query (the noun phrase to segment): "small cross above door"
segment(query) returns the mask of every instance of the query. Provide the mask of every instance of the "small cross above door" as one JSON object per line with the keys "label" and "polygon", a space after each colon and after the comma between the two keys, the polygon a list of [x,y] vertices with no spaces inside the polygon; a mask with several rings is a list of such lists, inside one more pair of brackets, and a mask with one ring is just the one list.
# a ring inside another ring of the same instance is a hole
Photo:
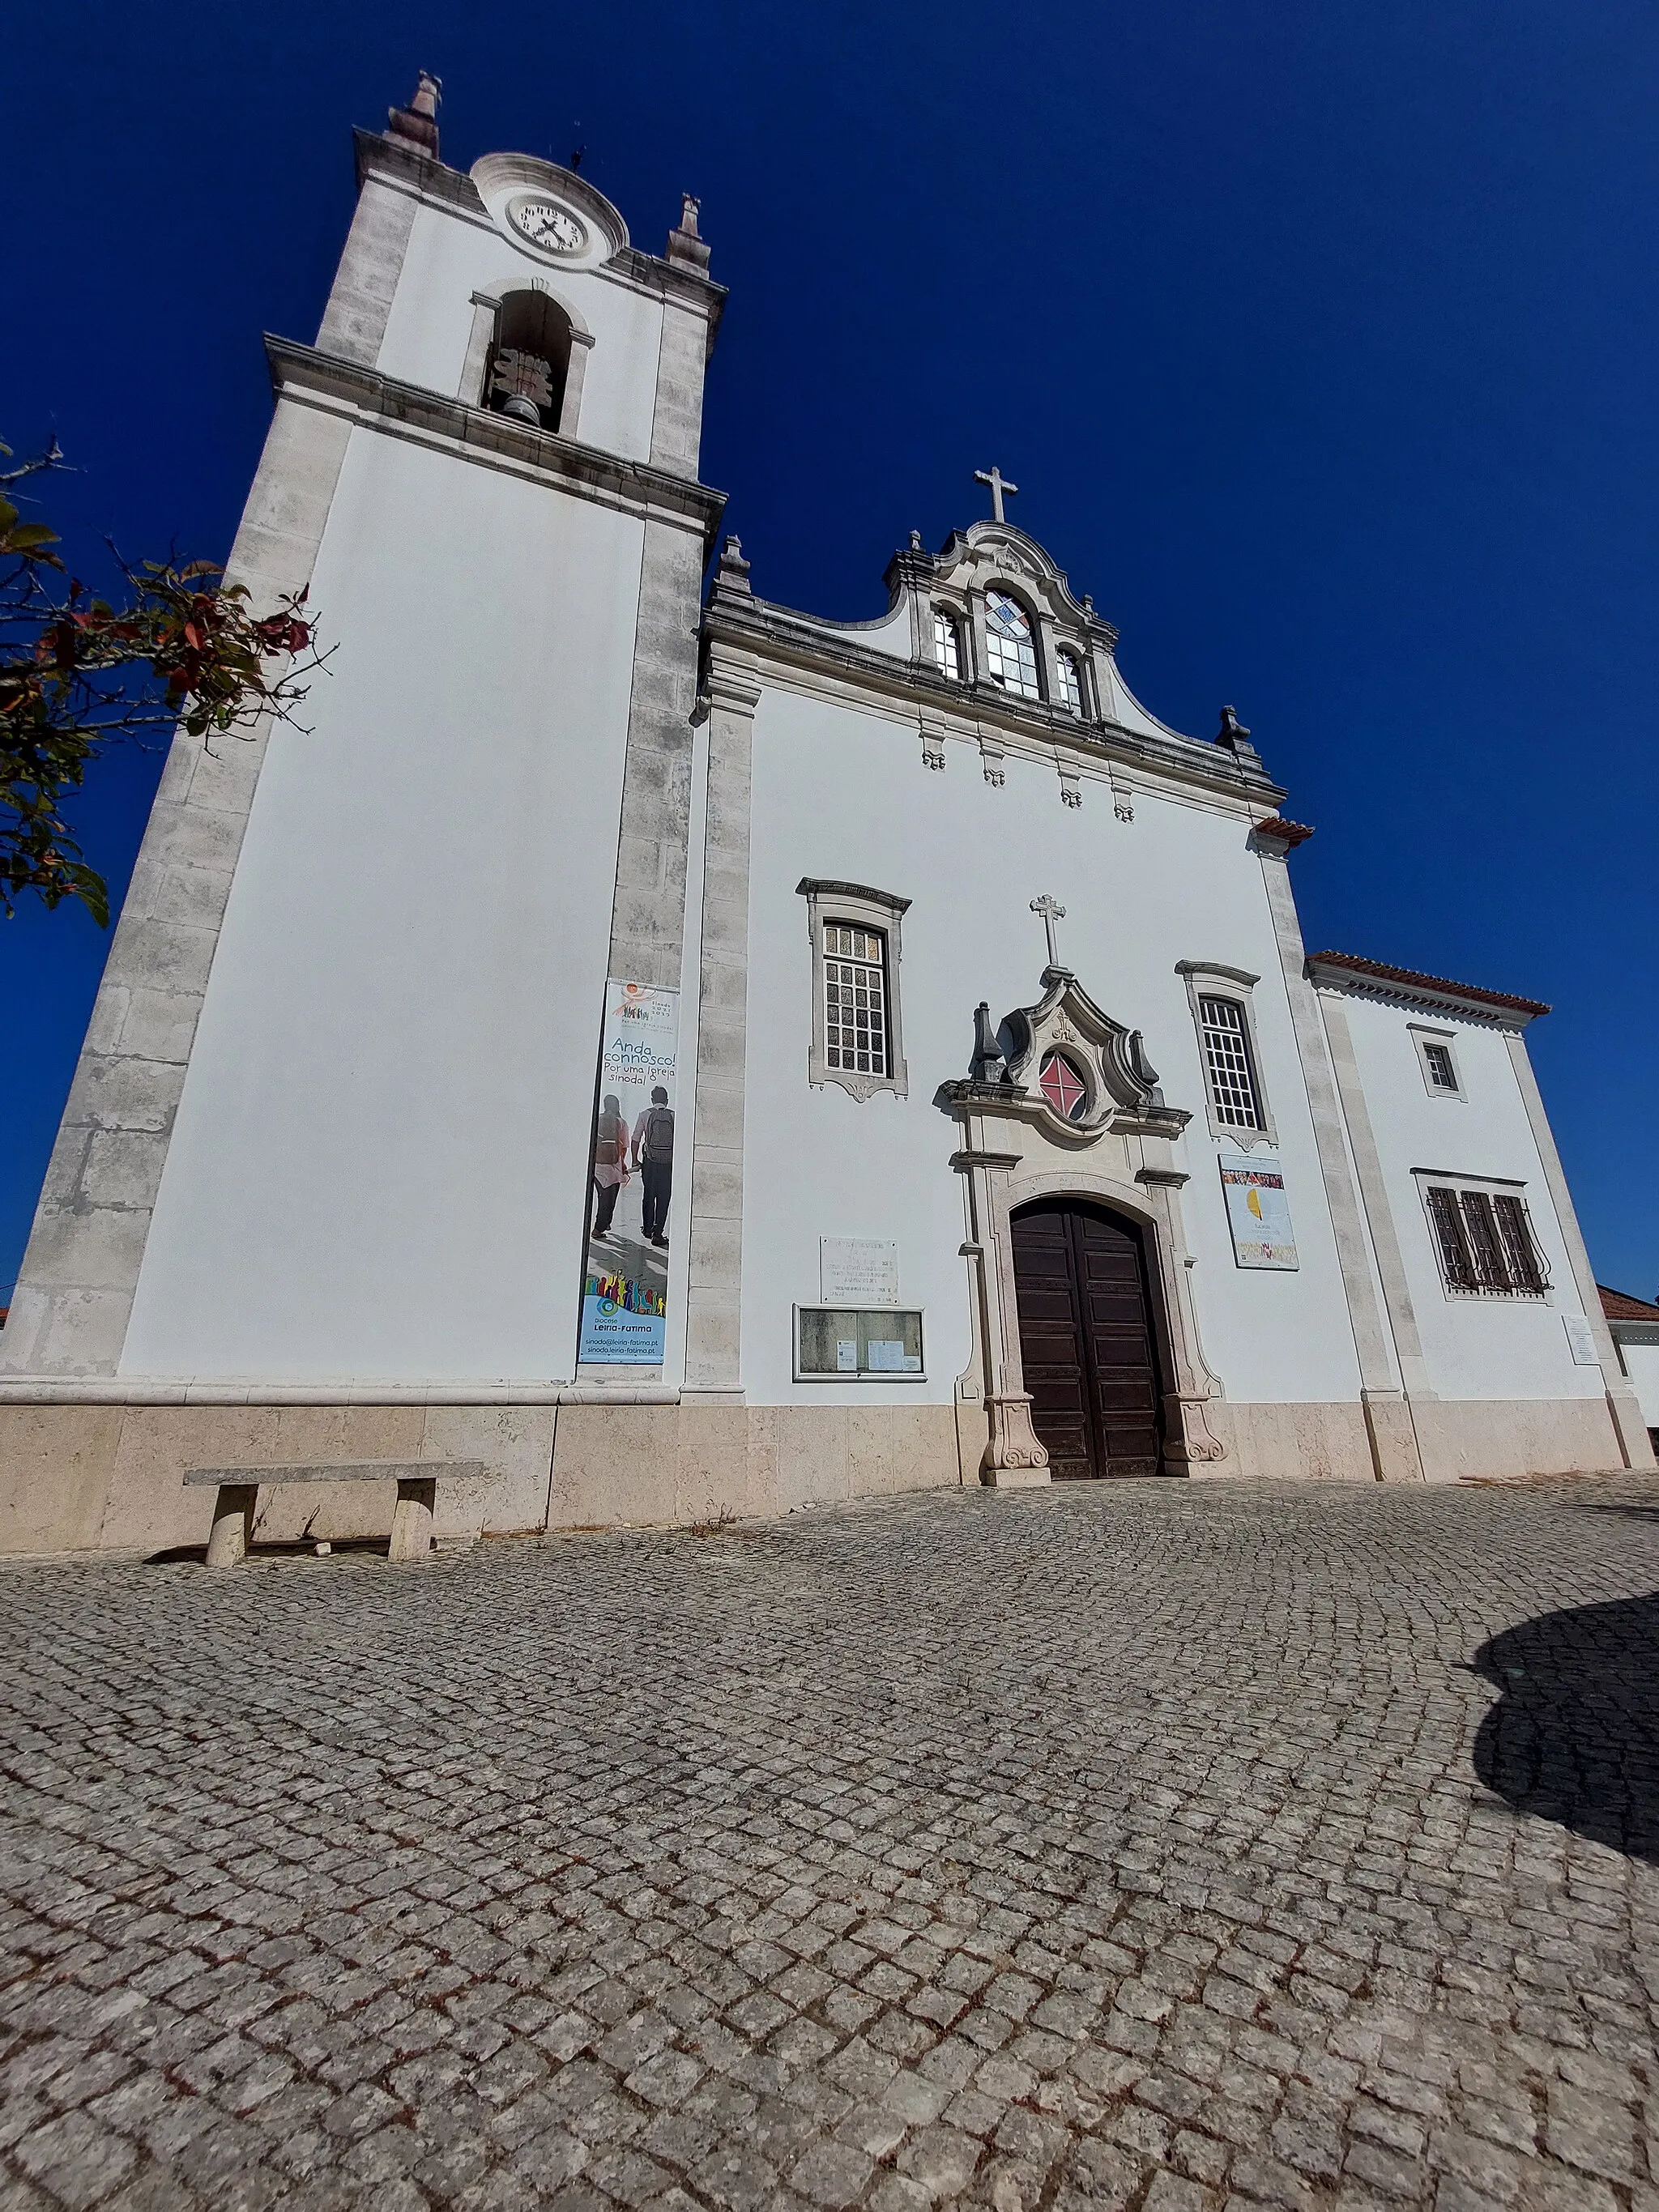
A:
{"label": "small cross above door", "polygon": [[1030,910],[1042,917],[1046,932],[1048,948],[1048,963],[1050,968],[1059,967],[1055,925],[1058,921],[1065,918],[1066,909],[1047,893],[1030,902]]}

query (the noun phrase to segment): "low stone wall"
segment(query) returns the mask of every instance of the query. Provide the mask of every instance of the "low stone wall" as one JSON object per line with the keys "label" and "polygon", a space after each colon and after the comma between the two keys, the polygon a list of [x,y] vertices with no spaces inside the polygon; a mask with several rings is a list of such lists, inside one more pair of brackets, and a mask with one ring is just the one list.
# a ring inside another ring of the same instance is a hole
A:
{"label": "low stone wall", "polygon": [[[981,1438],[969,1431],[961,1445],[952,1407],[852,1407],[568,1404],[522,1407],[197,1407],[0,1403],[0,1553],[160,1549],[206,1542],[214,1493],[182,1486],[186,1469],[388,1460],[430,1462],[440,1478],[446,1462],[483,1462],[485,1476],[440,1480],[435,1534],[441,1538],[565,1527],[688,1523],[948,1484],[975,1479]],[[388,1532],[395,1489],[391,1482],[270,1486],[262,1495],[255,1540],[343,1540]]]}
{"label": "low stone wall", "polygon": [[1426,1481],[1449,1482],[1470,1477],[1498,1479],[1534,1474],[1619,1470],[1626,1458],[1606,1396],[1561,1401],[1486,1401],[1413,1400],[1413,1410]]}
{"label": "low stone wall", "polygon": [[[213,1492],[182,1485],[187,1468],[386,1461],[484,1463],[485,1475],[440,1480],[435,1534],[441,1539],[562,1528],[683,1524],[978,1480],[985,1423],[977,1406],[761,1407],[688,1402],[511,1406],[151,1406],[0,1402],[0,1553],[162,1549],[206,1542]],[[1618,1468],[1623,1455],[1605,1400],[1416,1402],[1409,1408],[1429,1482]],[[1364,1410],[1356,1403],[1255,1404],[1212,1401],[1206,1417],[1228,1456],[1202,1471],[1206,1479],[1376,1480]],[[395,1487],[392,1483],[270,1486],[263,1492],[255,1539],[347,1540],[389,1532]]]}

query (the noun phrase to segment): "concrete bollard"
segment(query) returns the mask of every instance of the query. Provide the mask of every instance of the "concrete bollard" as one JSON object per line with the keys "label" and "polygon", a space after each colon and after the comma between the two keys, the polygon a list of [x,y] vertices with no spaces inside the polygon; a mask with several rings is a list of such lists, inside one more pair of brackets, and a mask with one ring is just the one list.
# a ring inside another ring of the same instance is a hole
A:
{"label": "concrete bollard", "polygon": [[399,1480],[388,1553],[389,1561],[400,1562],[427,1559],[432,1548],[436,1486],[434,1480]]}
{"label": "concrete bollard", "polygon": [[245,1559],[250,1545],[257,1498],[257,1484],[223,1484],[218,1487],[206,1559],[208,1568],[231,1567]]}

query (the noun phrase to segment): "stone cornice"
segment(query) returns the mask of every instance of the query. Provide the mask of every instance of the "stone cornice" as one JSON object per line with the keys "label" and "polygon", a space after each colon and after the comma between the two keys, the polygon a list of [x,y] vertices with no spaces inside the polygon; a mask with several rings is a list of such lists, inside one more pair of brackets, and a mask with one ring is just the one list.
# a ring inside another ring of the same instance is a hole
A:
{"label": "stone cornice", "polygon": [[965,739],[989,729],[1040,744],[1059,747],[1082,762],[1137,763],[1170,778],[1237,798],[1241,804],[1278,803],[1285,794],[1234,755],[1194,738],[1160,739],[1108,722],[1083,722],[1041,702],[1021,702],[995,684],[951,680],[925,664],[892,655],[826,631],[795,611],[728,588],[717,580],[704,617],[704,636],[712,643],[730,643],[781,669],[817,676],[862,693],[908,720],[921,711],[959,726]]}
{"label": "stone cornice", "polygon": [[274,389],[279,396],[320,408],[368,428],[650,520],[678,524],[700,535],[708,557],[726,502],[726,495],[643,462],[619,457],[385,376],[380,372],[269,334],[264,341]]}

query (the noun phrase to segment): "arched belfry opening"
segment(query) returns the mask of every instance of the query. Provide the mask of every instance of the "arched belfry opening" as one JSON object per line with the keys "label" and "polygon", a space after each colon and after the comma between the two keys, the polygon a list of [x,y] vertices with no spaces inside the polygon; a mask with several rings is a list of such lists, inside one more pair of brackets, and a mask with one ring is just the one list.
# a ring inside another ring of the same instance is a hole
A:
{"label": "arched belfry opening", "polygon": [[556,432],[560,428],[570,368],[573,325],[569,316],[548,294],[537,290],[515,290],[504,295],[496,311],[495,331],[484,378],[484,403],[489,409],[540,429]]}
{"label": "arched belfry opening", "polygon": [[1050,1479],[1137,1478],[1163,1472],[1164,1397],[1152,1282],[1143,1224],[1090,1198],[1058,1194],[1016,1208],[1010,1224],[1020,1358],[1033,1429],[1048,1452]]}

